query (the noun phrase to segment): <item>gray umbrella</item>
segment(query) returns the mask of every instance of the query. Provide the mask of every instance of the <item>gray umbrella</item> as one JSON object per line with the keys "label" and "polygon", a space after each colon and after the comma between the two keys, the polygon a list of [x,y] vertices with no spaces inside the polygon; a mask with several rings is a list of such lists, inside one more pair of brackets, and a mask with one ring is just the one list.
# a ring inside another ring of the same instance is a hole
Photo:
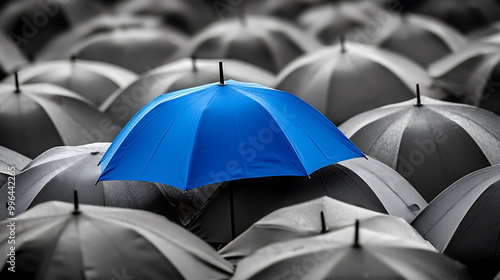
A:
{"label": "gray umbrella", "polygon": [[419,99],[386,106],[361,114],[352,118],[339,127],[363,152],[374,157],[390,166],[404,176],[426,200],[430,201],[453,182],[471,172],[490,165],[500,163],[500,117],[488,111],[471,106],[435,100],[423,96],[421,102]]}
{"label": "gray umbrella", "polygon": [[122,128],[113,124],[111,120],[94,108],[91,102],[75,93],[55,85],[45,84],[32,84],[30,85],[23,85],[20,89],[10,85],[0,85],[0,105],[0,144],[24,155],[33,158],[52,147],[64,145],[80,145],[98,141],[112,141]]}
{"label": "gray umbrella", "polygon": [[500,210],[500,165],[495,165],[474,172],[462,178],[454,183],[433,200],[425,210],[416,218],[412,224],[417,231],[426,239],[430,241],[441,252],[466,264],[470,270],[475,279],[492,279],[500,269],[500,249],[498,245],[500,240],[498,234],[500,222],[500,218],[498,214]]}
{"label": "gray umbrella", "polygon": [[261,16],[252,16],[248,15],[238,19],[229,19],[209,25],[195,36],[183,53],[184,57],[188,57],[193,55],[199,58],[211,58],[215,59],[228,58],[241,60],[261,67],[272,72],[276,73],[282,69],[284,65],[296,57],[307,52],[317,49],[320,45],[315,38],[303,32],[291,24],[277,19]]}
{"label": "gray umbrella", "polygon": [[[217,81],[219,74],[218,61],[209,59],[190,59],[186,58],[152,70],[142,75],[134,82],[122,91],[115,92],[101,107],[101,110],[105,112],[117,123],[124,125],[143,107],[155,98],[162,94],[182,89],[198,86]],[[249,82],[256,83],[267,86],[274,86],[275,78],[273,74],[256,66],[237,60],[226,59],[224,62],[224,71],[226,79],[232,79],[244,82]]]}
{"label": "gray umbrella", "polygon": [[[229,279],[234,268],[220,257],[217,253],[201,240],[184,229],[161,216],[145,211],[86,205],[71,204],[62,202],[46,202],[18,216],[15,222],[15,245],[9,243],[10,230],[8,226],[12,221],[0,221],[0,251],[4,252],[0,257],[0,278],[5,279],[140,279],[148,280],[169,279],[191,279],[195,280],[216,279]],[[15,246],[15,274],[8,270],[10,246]]]}
{"label": "gray umbrella", "polygon": [[14,72],[25,64],[29,64],[26,58],[22,52],[14,42],[4,32],[0,31],[0,49],[2,50],[0,53],[0,80],[7,75]]}
{"label": "gray umbrella", "polygon": [[[13,177],[19,173],[27,164],[32,160],[20,154],[4,147],[0,146],[0,186],[3,186],[7,182],[9,177]],[[10,179],[11,181],[15,181],[15,179]]]}
{"label": "gray umbrella", "polygon": [[500,45],[489,44],[485,43],[471,43],[455,53],[442,58],[429,66],[428,73],[436,80],[436,84],[450,95],[451,100],[480,107],[491,111],[500,114]]}
{"label": "gray umbrella", "polygon": [[[69,202],[73,201],[73,190],[78,190],[81,203],[96,205],[147,210],[165,216],[176,223],[180,223],[177,217],[177,211],[169,201],[167,191],[172,187],[150,182],[120,181],[106,181],[95,184],[101,172],[101,168],[97,165],[111,143],[94,143],[86,145],[70,147],[66,146],[52,148],[34,159],[21,173],[16,176],[15,188],[16,194],[16,213],[21,213],[43,202],[55,200]],[[0,206],[0,220],[10,217],[6,208]],[[7,198],[8,186],[4,185],[0,190],[0,197]],[[4,200],[0,204],[4,205]]]}
{"label": "gray umbrella", "polygon": [[424,69],[413,62],[399,55],[370,46],[348,43],[327,48],[298,58],[281,71],[277,79],[277,88],[293,93],[313,106],[329,118],[334,124],[338,125],[357,114],[384,105],[407,100],[415,96],[415,83],[422,83],[426,89],[425,93],[432,97],[441,98],[446,96],[439,91],[432,88],[432,81]]}
{"label": "gray umbrella", "polygon": [[[77,60],[73,58],[70,60],[40,62],[23,68],[19,72],[19,82],[23,84],[44,83],[51,83],[68,89],[88,99],[98,106],[115,91],[123,89],[136,80],[137,76],[135,73],[120,67],[102,62]],[[15,77],[12,75],[3,81],[5,83],[13,84]]]}

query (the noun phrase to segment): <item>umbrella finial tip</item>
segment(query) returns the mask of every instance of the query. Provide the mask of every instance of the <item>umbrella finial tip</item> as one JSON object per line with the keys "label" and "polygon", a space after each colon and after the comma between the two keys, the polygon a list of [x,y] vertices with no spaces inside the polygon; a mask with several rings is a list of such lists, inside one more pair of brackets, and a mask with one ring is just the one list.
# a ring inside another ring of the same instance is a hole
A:
{"label": "umbrella finial tip", "polygon": [[416,84],[416,96],[417,100],[415,106],[422,106],[420,93],[420,89],[419,84]]}
{"label": "umbrella finial tip", "polygon": [[345,53],[346,52],[345,43],[345,37],[342,33],[342,35],[340,35],[340,41],[341,53]]}
{"label": "umbrella finial tip", "polygon": [[15,88],[15,93],[19,93],[21,92],[19,84],[18,74],[17,70],[14,74],[15,81],[15,85],[16,89]]}
{"label": "umbrella finial tip", "polygon": [[223,65],[222,61],[219,61],[219,73],[220,77],[219,86],[225,86],[226,84],[224,80]]}
{"label": "umbrella finial tip", "polygon": [[71,63],[72,62],[76,62],[76,54],[72,54],[70,58]]}
{"label": "umbrella finial tip", "polygon": [[74,197],[74,211],[71,213],[76,214],[80,214],[81,212],[79,211],[79,207],[78,194],[77,190],[75,190],[73,191]]}
{"label": "umbrella finial tip", "polygon": [[324,233],[328,232],[328,227],[327,229],[326,224],[324,216],[324,212],[322,211],[320,212],[321,222],[321,227],[322,225],[321,233]]}
{"label": "umbrella finial tip", "polygon": [[192,68],[193,72],[197,72],[196,60],[197,59],[195,54],[192,54],[191,56]]}
{"label": "umbrella finial tip", "polygon": [[353,247],[356,248],[360,248],[361,246],[359,242],[359,219],[356,219],[355,224],[355,231],[354,242]]}

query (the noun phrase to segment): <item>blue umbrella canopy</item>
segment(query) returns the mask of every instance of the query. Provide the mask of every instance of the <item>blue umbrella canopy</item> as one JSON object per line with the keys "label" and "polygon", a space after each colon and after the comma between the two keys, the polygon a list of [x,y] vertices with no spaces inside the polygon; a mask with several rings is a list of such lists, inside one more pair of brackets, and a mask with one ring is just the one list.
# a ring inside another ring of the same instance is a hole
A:
{"label": "blue umbrella canopy", "polygon": [[292,94],[258,85],[229,80],[226,84],[221,77],[221,82],[191,88],[162,95],[155,99],[136,114],[120,133],[101,160],[102,173],[99,180],[136,180],[163,183],[187,190],[212,183],[247,178],[274,176],[305,176],[322,167],[344,160],[364,156],[362,152],[351,142],[324,116],[311,106]]}

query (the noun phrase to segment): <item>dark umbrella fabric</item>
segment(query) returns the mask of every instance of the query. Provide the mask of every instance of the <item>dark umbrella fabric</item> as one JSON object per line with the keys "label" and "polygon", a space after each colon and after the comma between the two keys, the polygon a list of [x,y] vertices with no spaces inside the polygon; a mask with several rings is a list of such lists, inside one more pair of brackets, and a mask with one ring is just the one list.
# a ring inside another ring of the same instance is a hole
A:
{"label": "dark umbrella fabric", "polygon": [[[4,147],[0,146],[0,186],[2,186],[8,181],[12,181],[11,185],[16,183],[15,182],[14,176],[18,174],[24,167],[30,163],[31,159],[25,156]],[[13,179],[9,179],[10,176]]]}
{"label": "dark umbrella fabric", "polygon": [[[19,76],[19,82],[24,84],[43,83],[48,83],[57,85],[68,89],[92,101],[95,106],[99,106],[110,96],[116,91],[120,91],[136,80],[137,75],[129,70],[110,64],[94,61],[73,60],[51,61],[41,62],[25,67],[18,72]],[[3,81],[3,83],[14,84],[15,77],[12,75]]]}
{"label": "dark umbrella fabric", "polygon": [[195,36],[183,53],[184,58],[194,55],[198,58],[216,59],[227,58],[241,60],[263,68],[274,73],[278,72],[289,62],[296,57],[303,54],[317,49],[320,45],[318,41],[312,36],[310,36],[291,24],[273,18],[261,16],[245,16],[244,18],[236,19],[229,19],[209,25]]}
{"label": "dark umbrella fabric", "polygon": [[125,68],[137,73],[142,73],[163,64],[162,62],[172,59],[177,55],[177,52],[187,44],[187,39],[185,35],[177,30],[164,28],[159,29],[147,28],[130,28],[126,29],[117,29],[110,32],[99,33],[79,41],[74,45],[66,49],[66,52],[54,52],[54,50],[49,50],[41,56],[40,60],[54,59],[61,60],[67,59],[74,55],[79,59],[88,60],[94,60],[114,64]]}
{"label": "dark umbrella fabric", "polygon": [[[78,191],[80,201],[85,204],[146,210],[162,215],[179,224],[177,211],[168,200],[168,189],[172,187],[150,182],[116,181],[108,181],[95,184],[100,173],[100,168],[97,164],[111,143],[94,143],[89,145],[55,147],[35,158],[21,173],[16,176],[15,188],[16,194],[16,213],[21,213],[41,203],[54,200],[68,202],[73,202],[73,189]],[[0,197],[7,199],[8,188],[5,184],[0,190]],[[8,218],[8,212],[6,208],[0,208],[0,220]]]}
{"label": "dark umbrella fabric", "polygon": [[[154,69],[140,76],[137,80],[121,91],[117,91],[101,106],[101,110],[107,113],[115,122],[124,126],[139,110],[145,106],[155,98],[163,94],[187,88],[189,88],[213,82],[218,78],[218,60],[204,59],[191,59],[185,58]],[[267,86],[274,86],[275,78],[273,74],[265,70],[251,64],[236,60],[224,59],[224,73],[226,78],[247,82],[251,82],[261,84]]]}
{"label": "dark umbrella fabric", "polygon": [[[243,232],[259,219],[277,209],[321,197],[326,196],[354,205],[382,213],[388,213],[392,215],[401,217],[410,222],[426,205],[425,201],[402,177],[389,167],[373,159],[360,158],[345,161],[325,167],[313,173],[308,177],[281,177],[259,178],[232,181],[224,183],[219,187],[202,207],[200,212],[187,226],[190,230],[210,243],[227,243]],[[194,203],[191,209],[196,207]]]}
{"label": "dark umbrella fabric", "polygon": [[326,232],[337,232],[354,225],[356,220],[360,220],[361,229],[375,231],[413,242],[419,248],[435,250],[432,245],[422,239],[416,231],[403,219],[387,215],[349,204],[327,197],[321,197],[313,200],[279,209],[258,220],[247,230],[231,242],[222,248],[219,252],[224,258],[233,262],[237,262],[241,259],[251,255],[260,248],[276,243],[313,236],[319,236]]}
{"label": "dark umbrella fabric", "polygon": [[112,141],[120,131],[120,127],[112,123],[110,119],[95,109],[91,102],[68,90],[55,85],[44,84],[21,85],[19,93],[14,86],[6,85],[0,85],[0,132],[0,145],[6,147],[24,155],[33,158],[50,148],[63,145],[80,145],[98,141]]}
{"label": "dark umbrella fabric", "polygon": [[13,1],[4,7],[0,15],[0,29],[3,30],[26,55],[30,59],[34,59],[39,50],[58,34],[70,29],[78,23],[90,18],[105,11],[104,7],[96,1],[91,0],[87,1],[77,0],[65,1],[49,0],[45,1],[33,0],[21,0],[17,1]]}
{"label": "dark umbrella fabric", "polygon": [[321,236],[299,239],[271,245],[263,248],[240,262],[232,278],[236,280],[293,278],[317,280],[326,279],[446,279],[472,279],[467,273],[464,266],[436,252],[416,247],[413,243],[368,230],[358,230],[359,241],[354,243],[354,230],[350,228],[345,230],[347,234],[340,235],[336,232],[328,233]]}
{"label": "dark umbrella fabric", "polygon": [[277,88],[293,93],[310,104],[321,112],[337,125],[358,114],[385,105],[406,100],[415,97],[415,84],[420,83],[425,89],[425,94],[440,99],[446,96],[438,90],[432,88],[432,81],[424,69],[408,59],[388,51],[381,50],[375,47],[351,43],[346,43],[345,46],[337,45],[298,58],[289,64],[282,70],[277,78]]}
{"label": "dark umbrella fabric", "polygon": [[428,70],[430,75],[436,80],[435,84],[449,94],[451,100],[458,102],[481,107],[500,115],[500,45],[472,43],[453,54],[449,55],[431,64]]}
{"label": "dark umbrella fabric", "polygon": [[[46,202],[19,216],[15,222],[16,228],[15,274],[8,270],[7,254],[1,255],[0,275],[2,279],[114,279],[118,278],[157,279],[227,279],[231,276],[233,268],[205,243],[177,225],[160,216],[144,211],[85,205],[80,205],[75,212],[73,204],[58,202]],[[0,232],[0,251],[8,252],[9,221],[2,221]]]}
{"label": "dark umbrella fabric", "polygon": [[383,25],[384,27],[374,42],[377,46],[399,53],[413,60],[423,67],[426,67],[433,62],[446,55],[456,51],[466,43],[466,40],[459,32],[435,19],[425,16],[406,14],[398,16],[392,16],[388,22]]}
{"label": "dark umbrella fabric", "polygon": [[471,172],[491,165],[500,163],[500,117],[488,111],[471,106],[435,100],[427,97],[422,97],[420,106],[415,99],[400,103],[386,106],[361,114],[344,123],[340,128],[361,150],[390,166],[408,180],[413,187],[429,202],[452,183]]}
{"label": "dark umbrella fabric", "polygon": [[474,172],[460,179],[445,190],[430,203],[428,207],[416,218],[412,224],[417,231],[426,239],[430,241],[439,251],[468,265],[472,275],[479,279],[492,279],[500,269],[500,250],[497,245],[499,240],[498,231],[500,223],[499,213],[500,189],[500,165],[495,165]]}

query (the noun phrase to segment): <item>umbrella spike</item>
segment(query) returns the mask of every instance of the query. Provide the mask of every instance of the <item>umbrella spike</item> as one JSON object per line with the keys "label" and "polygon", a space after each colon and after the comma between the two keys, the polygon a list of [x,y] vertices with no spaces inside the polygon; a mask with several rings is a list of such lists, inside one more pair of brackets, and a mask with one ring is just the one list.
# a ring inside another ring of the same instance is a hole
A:
{"label": "umbrella spike", "polygon": [[76,62],[76,54],[72,54],[74,55],[71,55],[70,60],[73,64],[74,63]]}
{"label": "umbrella spike", "polygon": [[359,243],[359,221],[360,220],[356,219],[355,226],[355,231],[354,242],[353,247],[355,248],[359,248],[362,246]]}
{"label": "umbrella spike", "polygon": [[340,43],[341,49],[341,53],[345,53],[346,52],[345,43],[345,36],[342,34],[340,37]]}
{"label": "umbrella spike", "polygon": [[219,86],[225,86],[226,84],[224,80],[223,65],[222,61],[219,61],[219,75],[220,77]]}
{"label": "umbrella spike", "polygon": [[18,76],[18,72],[17,71],[14,73],[15,79],[15,86],[16,88],[15,93],[19,93],[21,92],[20,89]]}
{"label": "umbrella spike", "polygon": [[327,229],[326,224],[324,216],[324,212],[322,211],[320,212],[321,222],[321,227],[322,225],[321,233],[325,233],[328,231],[328,227]]}
{"label": "umbrella spike", "polygon": [[417,106],[422,106],[420,94],[420,89],[419,84],[416,84],[416,92],[417,104],[416,102],[415,106],[419,107]]}
{"label": "umbrella spike", "polygon": [[192,66],[192,70],[193,72],[197,72],[198,71],[196,63],[196,56],[193,54],[191,57]]}
{"label": "umbrella spike", "polygon": [[78,194],[77,190],[74,190],[74,209],[73,214],[78,214],[80,213],[79,209],[79,205]]}

